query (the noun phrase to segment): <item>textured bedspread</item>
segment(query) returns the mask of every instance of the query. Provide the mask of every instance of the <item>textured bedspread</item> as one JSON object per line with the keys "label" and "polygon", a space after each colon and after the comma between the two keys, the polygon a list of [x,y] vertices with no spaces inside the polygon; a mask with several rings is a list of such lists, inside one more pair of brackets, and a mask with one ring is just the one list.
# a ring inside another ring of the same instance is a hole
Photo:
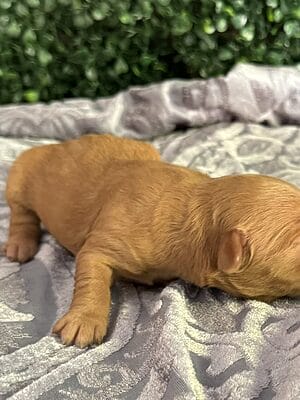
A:
{"label": "textured bedspread", "polygon": [[[142,286],[119,282],[113,289],[112,312],[109,332],[103,345],[86,350],[61,345],[57,339],[49,335],[53,323],[68,307],[72,293],[74,270],[73,258],[45,233],[40,251],[34,260],[22,266],[0,257],[0,399],[66,399],[87,400],[100,399],[187,400],[214,399],[247,400],[262,399],[293,400],[300,399],[300,300],[279,300],[271,305],[258,302],[237,300],[217,290],[197,289],[178,280],[164,287],[146,288]],[[15,157],[26,148],[60,139],[75,137],[90,131],[102,132],[106,131],[152,141],[167,161],[201,170],[215,176],[247,172],[269,174],[283,178],[300,186],[300,73],[294,68],[276,69],[239,66],[226,77],[203,81],[172,81],[143,88],[135,88],[110,98],[96,101],[78,100],[46,105],[0,107],[0,220],[0,242],[4,243],[8,225],[8,211],[3,195],[7,171]],[[177,127],[182,131],[172,133]]]}

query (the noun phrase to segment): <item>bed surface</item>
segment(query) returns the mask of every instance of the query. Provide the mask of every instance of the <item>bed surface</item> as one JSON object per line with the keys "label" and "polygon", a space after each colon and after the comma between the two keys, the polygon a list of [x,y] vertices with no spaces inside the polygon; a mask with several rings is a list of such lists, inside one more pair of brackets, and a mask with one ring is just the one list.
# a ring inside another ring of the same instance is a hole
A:
{"label": "bed surface", "polygon": [[[0,257],[0,399],[115,399],[184,400],[217,399],[246,400],[262,399],[291,400],[300,398],[300,300],[281,299],[270,305],[256,301],[238,300],[218,290],[200,289],[179,281],[163,286],[148,288],[138,285],[120,282],[114,286],[109,333],[102,345],[86,350],[63,346],[57,339],[49,335],[53,323],[68,308],[73,288],[74,266],[73,258],[46,233],[39,252],[34,260],[22,266]],[[80,100],[45,105],[0,107],[0,242],[4,243],[8,226],[9,211],[3,197],[7,171],[18,154],[26,148],[78,136],[90,131],[102,132],[106,131],[150,141],[158,148],[165,160],[206,172],[213,176],[241,173],[260,173],[280,177],[300,186],[300,72],[293,68],[273,69],[244,66],[234,70],[225,78],[218,78],[208,81],[173,81],[121,93],[111,98],[94,101]],[[175,128],[182,128],[177,133],[171,133]]]}

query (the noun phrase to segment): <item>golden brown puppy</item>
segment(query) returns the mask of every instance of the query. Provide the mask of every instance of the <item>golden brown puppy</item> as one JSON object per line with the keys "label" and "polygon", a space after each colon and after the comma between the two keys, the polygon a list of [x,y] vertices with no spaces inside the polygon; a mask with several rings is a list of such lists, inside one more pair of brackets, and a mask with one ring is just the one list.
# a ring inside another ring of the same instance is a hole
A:
{"label": "golden brown puppy", "polygon": [[65,143],[38,147],[23,153],[12,166],[7,185],[7,198],[11,211],[9,236],[6,248],[6,256],[13,261],[25,262],[34,256],[38,249],[41,221],[59,242],[76,256],[76,273],[73,299],[68,313],[57,322],[52,331],[59,334],[65,344],[75,344],[81,347],[101,342],[107,330],[110,304],[110,287],[114,279],[119,276],[147,284],[159,281],[180,278],[200,286],[218,287],[238,296],[268,300],[287,295],[300,296],[300,189],[275,178],[254,175],[231,176],[214,179],[200,173],[159,161],[159,154],[148,144],[105,135],[90,135]]}

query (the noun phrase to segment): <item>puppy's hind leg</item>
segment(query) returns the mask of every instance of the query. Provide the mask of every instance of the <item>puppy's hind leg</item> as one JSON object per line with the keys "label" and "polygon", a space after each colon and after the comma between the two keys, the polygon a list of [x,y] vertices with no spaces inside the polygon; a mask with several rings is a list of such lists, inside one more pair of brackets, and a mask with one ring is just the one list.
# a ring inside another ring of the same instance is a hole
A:
{"label": "puppy's hind leg", "polygon": [[11,211],[9,233],[8,241],[5,246],[5,252],[8,259],[12,261],[16,261],[20,263],[25,263],[34,257],[38,250],[40,236],[41,234],[40,221],[38,217],[34,212],[19,204],[10,202],[9,203]]}
{"label": "puppy's hind leg", "polygon": [[28,179],[29,176],[33,175],[36,168],[35,164],[36,156],[36,149],[30,149],[21,154],[14,164],[9,172],[6,189],[6,199],[11,211],[10,219],[8,240],[4,248],[4,251],[8,259],[22,263],[26,262],[33,258],[37,251],[41,234],[40,220],[36,214],[29,206],[27,201],[32,189],[32,185]]}

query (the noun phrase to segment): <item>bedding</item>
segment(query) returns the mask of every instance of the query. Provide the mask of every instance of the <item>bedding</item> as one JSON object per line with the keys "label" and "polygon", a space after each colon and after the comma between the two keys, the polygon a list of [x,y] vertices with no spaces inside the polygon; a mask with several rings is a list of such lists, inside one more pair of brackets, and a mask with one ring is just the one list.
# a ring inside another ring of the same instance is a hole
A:
{"label": "bedding", "polygon": [[[252,300],[238,300],[218,290],[198,288],[178,280],[164,286],[147,287],[119,281],[113,288],[112,305],[109,332],[102,345],[88,349],[66,347],[50,334],[52,324],[67,310],[71,298],[74,274],[74,259],[49,234],[44,233],[40,250],[34,260],[22,266],[0,257],[0,399],[63,399],[194,400],[209,399],[254,400],[259,399],[294,400],[300,398],[300,304],[298,299],[280,299],[270,305]],[[9,211],[4,199],[5,181],[10,165],[20,152],[28,148],[75,137],[88,132],[111,132],[117,135],[152,141],[166,161],[203,171],[213,176],[241,173],[259,173],[277,176],[300,186],[300,73],[295,67],[275,68],[239,65],[226,76],[207,80],[169,81],[144,87],[132,88],[108,98],[96,100],[77,99],[47,104],[7,106],[0,107],[0,242],[4,244],[7,232]]]}

